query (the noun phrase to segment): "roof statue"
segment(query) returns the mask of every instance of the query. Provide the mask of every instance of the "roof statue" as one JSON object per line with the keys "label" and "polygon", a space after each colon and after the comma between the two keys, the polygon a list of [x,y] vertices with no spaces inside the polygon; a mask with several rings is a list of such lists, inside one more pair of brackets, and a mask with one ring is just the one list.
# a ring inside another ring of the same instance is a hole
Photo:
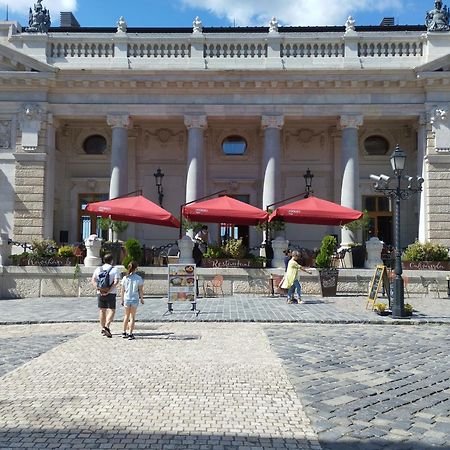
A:
{"label": "roof statue", "polygon": [[123,16],[121,16],[118,21],[117,24],[117,33],[126,33],[127,31],[127,24]]}
{"label": "roof statue", "polygon": [[29,25],[26,29],[27,32],[47,33],[50,27],[51,23],[49,10],[41,5],[42,0],[37,0],[32,10],[30,6],[29,13]]}
{"label": "roof statue", "polygon": [[447,6],[442,6],[442,0],[435,0],[435,7],[432,11],[427,12],[425,20],[428,31],[447,31],[450,29],[449,24],[449,14]]}
{"label": "roof statue", "polygon": [[273,16],[269,23],[269,33],[278,33],[278,28],[279,24],[276,18],[274,17]]}
{"label": "roof statue", "polygon": [[202,22],[198,16],[194,19],[193,24],[193,33],[202,33]]}
{"label": "roof statue", "polygon": [[345,21],[345,26],[346,30],[345,31],[346,33],[351,31],[355,31],[355,26],[356,22],[353,18],[352,16],[349,16],[346,22]]}

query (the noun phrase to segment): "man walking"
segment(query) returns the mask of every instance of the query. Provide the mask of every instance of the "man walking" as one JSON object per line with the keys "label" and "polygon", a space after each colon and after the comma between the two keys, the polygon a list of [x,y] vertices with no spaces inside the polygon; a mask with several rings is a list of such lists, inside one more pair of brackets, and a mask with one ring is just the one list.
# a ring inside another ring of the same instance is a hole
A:
{"label": "man walking", "polygon": [[116,307],[117,286],[120,281],[120,273],[117,268],[113,267],[113,256],[107,253],[104,257],[104,264],[96,268],[92,277],[91,281],[93,285],[97,290],[98,296],[99,320],[102,329],[101,334],[109,338],[112,337],[110,326],[114,318]]}

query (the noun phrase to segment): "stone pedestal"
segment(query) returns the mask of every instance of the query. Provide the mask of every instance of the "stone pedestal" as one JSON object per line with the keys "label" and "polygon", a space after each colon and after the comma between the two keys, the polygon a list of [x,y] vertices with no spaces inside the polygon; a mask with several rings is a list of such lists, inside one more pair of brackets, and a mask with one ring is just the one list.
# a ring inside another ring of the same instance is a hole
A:
{"label": "stone pedestal", "polygon": [[8,235],[3,233],[1,234],[0,235],[0,266],[4,266],[9,265],[9,257],[11,254],[11,247],[8,243]]}
{"label": "stone pedestal", "polygon": [[285,262],[284,260],[285,256],[284,251],[288,248],[289,242],[282,237],[278,237],[272,241],[272,246],[274,255],[272,261],[272,268],[280,268],[285,269]]}
{"label": "stone pedestal", "polygon": [[194,244],[192,240],[189,236],[184,236],[184,237],[178,240],[178,245],[180,252],[178,263],[183,264],[194,264],[194,260],[192,256],[192,253]]}
{"label": "stone pedestal", "polygon": [[384,243],[376,237],[373,237],[366,242],[367,259],[364,267],[370,269],[374,268],[378,265],[384,264],[381,258],[381,255]]}
{"label": "stone pedestal", "polygon": [[98,236],[94,234],[89,236],[85,241],[86,251],[87,249],[87,255],[85,259],[84,258],[84,263],[85,267],[96,267],[102,265],[102,262],[100,256],[101,244],[102,240]]}

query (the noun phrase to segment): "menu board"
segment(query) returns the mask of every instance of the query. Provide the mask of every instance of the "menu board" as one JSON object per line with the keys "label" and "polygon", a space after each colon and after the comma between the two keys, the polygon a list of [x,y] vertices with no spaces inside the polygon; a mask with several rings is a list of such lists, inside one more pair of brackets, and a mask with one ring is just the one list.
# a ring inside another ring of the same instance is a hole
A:
{"label": "menu board", "polygon": [[375,303],[379,292],[382,285],[384,287],[390,302],[390,289],[386,266],[382,265],[378,265],[373,276],[369,286],[369,290],[368,297],[366,305],[366,310],[370,303],[373,309]]}
{"label": "menu board", "polygon": [[168,302],[171,303],[175,301],[185,301],[196,302],[196,268],[195,264],[168,264]]}

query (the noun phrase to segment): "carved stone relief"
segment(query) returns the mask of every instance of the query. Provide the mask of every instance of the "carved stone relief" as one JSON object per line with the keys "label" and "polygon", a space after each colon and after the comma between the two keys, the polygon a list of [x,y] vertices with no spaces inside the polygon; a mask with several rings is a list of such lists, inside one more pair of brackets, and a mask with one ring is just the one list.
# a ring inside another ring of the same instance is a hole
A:
{"label": "carved stone relief", "polygon": [[316,130],[307,128],[296,130],[286,130],[284,134],[284,147],[285,159],[288,160],[318,161],[322,158],[325,147],[325,132],[322,130]]}
{"label": "carved stone relief", "polygon": [[139,155],[139,159],[143,161],[162,160],[160,159],[167,160],[180,161],[185,159],[185,131],[167,128],[160,128],[155,130],[144,130],[142,138],[143,141],[142,150]]}

